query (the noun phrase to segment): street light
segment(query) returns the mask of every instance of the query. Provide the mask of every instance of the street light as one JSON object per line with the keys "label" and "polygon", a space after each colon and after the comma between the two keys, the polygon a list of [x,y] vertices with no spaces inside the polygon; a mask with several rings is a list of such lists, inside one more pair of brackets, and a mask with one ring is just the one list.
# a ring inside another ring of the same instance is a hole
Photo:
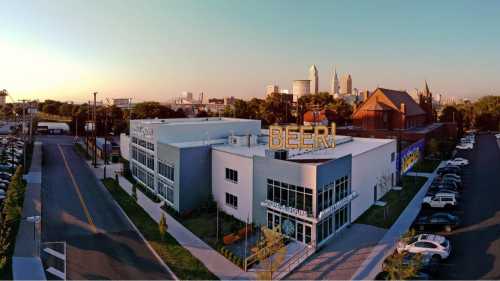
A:
{"label": "street light", "polygon": [[35,243],[35,249],[36,253],[35,254],[36,256],[40,256],[40,252],[38,243],[38,239],[36,237],[36,225],[41,222],[41,217],[39,216],[30,216],[25,218],[25,220],[28,222],[33,223],[33,239]]}

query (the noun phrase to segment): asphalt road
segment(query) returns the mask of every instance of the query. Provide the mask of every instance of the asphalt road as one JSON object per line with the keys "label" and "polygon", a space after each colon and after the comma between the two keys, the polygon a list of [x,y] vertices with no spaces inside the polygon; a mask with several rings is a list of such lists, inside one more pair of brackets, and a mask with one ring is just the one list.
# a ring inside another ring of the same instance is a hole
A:
{"label": "asphalt road", "polygon": [[116,207],[110,194],[99,185],[98,181],[86,164],[74,150],[71,137],[39,137],[43,143],[42,208],[42,238],[43,242],[52,241],[66,241],[68,246],[67,268],[69,279],[172,279],[125,217]]}
{"label": "asphalt road", "polygon": [[463,179],[465,183],[461,204],[457,212],[462,221],[462,225],[447,236],[450,240],[452,247],[452,253],[448,259],[443,262],[438,279],[500,279],[500,150],[494,135],[478,135],[474,149],[466,151],[460,151],[457,156],[468,158],[472,162],[464,171]]}

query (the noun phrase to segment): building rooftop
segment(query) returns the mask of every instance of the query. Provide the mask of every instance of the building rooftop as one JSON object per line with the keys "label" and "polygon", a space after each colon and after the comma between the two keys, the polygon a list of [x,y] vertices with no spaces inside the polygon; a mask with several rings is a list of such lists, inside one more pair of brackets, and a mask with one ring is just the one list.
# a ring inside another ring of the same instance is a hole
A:
{"label": "building rooftop", "polygon": [[[313,150],[288,149],[289,155],[287,160],[315,164],[315,162],[320,162],[343,157],[350,154],[354,157],[379,147],[395,141],[396,140],[391,139],[359,138],[355,137],[336,135],[336,148],[329,148]],[[260,156],[265,157],[268,147],[268,143],[261,143],[257,145],[249,146],[238,146],[225,143],[220,145],[214,145],[212,149],[246,157]]]}
{"label": "building rooftop", "polygon": [[130,120],[133,122],[145,124],[171,125],[191,125],[204,124],[211,123],[209,124],[220,123],[246,122],[254,122],[257,120],[247,119],[230,118],[222,117],[203,117],[201,118],[179,118],[157,119],[159,118],[151,119],[138,119]]}

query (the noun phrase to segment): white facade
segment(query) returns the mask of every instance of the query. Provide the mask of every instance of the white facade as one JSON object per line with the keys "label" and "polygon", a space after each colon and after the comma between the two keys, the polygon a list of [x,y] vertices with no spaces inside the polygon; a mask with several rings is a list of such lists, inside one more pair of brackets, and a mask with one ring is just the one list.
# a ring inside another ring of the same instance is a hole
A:
{"label": "white facade", "polygon": [[366,211],[375,201],[380,199],[383,195],[393,187],[395,183],[396,171],[396,142],[392,141],[360,154],[353,156],[352,161],[352,190],[359,194],[358,198],[352,202],[351,217],[353,221]]}
{"label": "white facade", "polygon": [[[223,151],[218,150],[215,146],[212,151],[212,194],[219,207],[226,213],[234,216],[241,221],[252,221],[253,185],[253,157],[244,157]],[[236,182],[226,178],[226,168],[236,171],[238,180]],[[237,207],[226,203],[226,199],[226,192],[237,197]]]}

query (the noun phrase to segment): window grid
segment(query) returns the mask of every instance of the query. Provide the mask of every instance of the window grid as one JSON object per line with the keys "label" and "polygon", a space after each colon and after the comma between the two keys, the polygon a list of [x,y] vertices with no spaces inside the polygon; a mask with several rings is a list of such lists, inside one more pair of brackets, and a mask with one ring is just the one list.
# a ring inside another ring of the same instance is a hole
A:
{"label": "window grid", "polygon": [[229,193],[225,193],[226,205],[227,205],[233,208],[237,209],[238,207],[238,200],[237,196],[234,195]]}

